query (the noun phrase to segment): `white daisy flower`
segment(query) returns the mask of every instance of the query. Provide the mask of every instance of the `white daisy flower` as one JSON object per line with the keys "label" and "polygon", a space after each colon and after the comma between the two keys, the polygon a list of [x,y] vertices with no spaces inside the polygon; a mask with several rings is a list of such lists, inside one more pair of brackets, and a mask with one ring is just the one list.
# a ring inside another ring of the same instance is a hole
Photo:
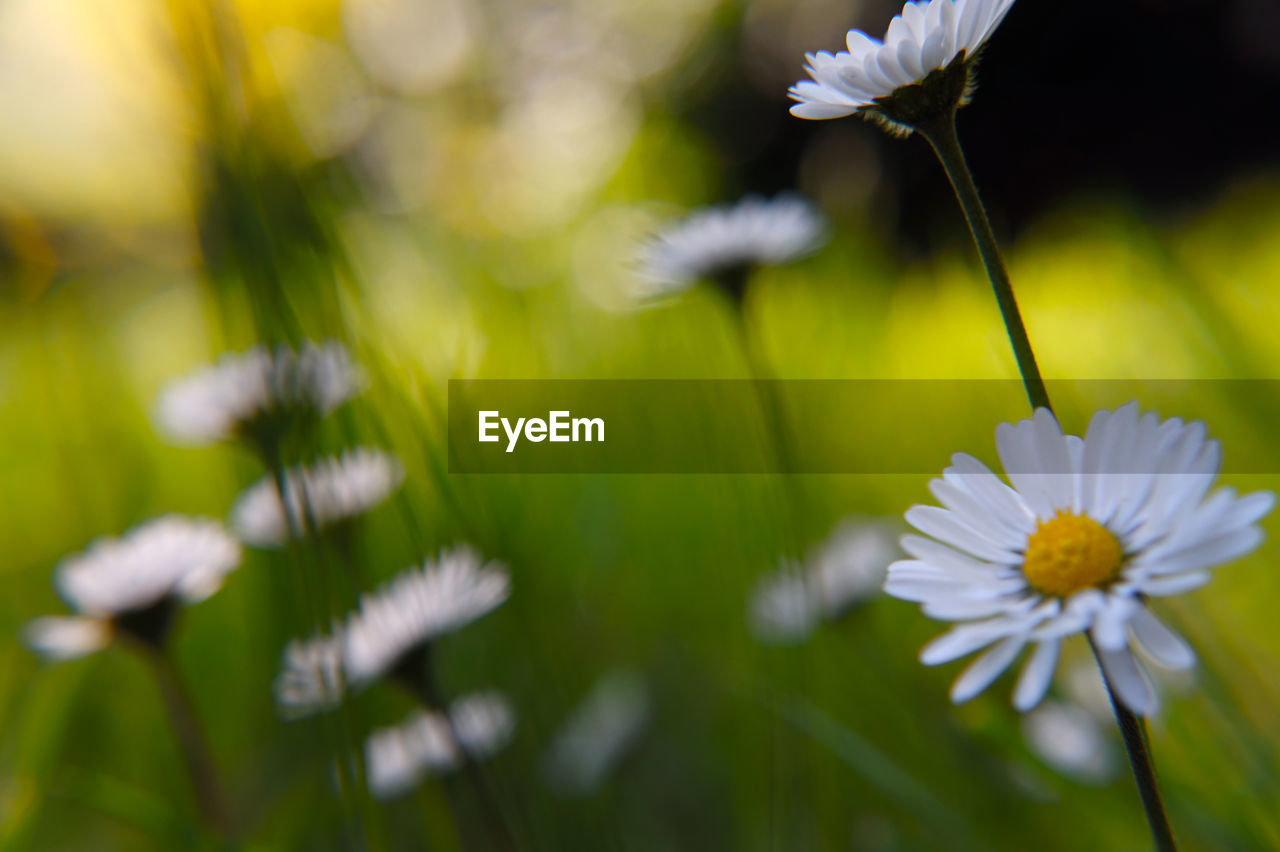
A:
{"label": "white daisy flower", "polygon": [[215,520],[168,515],[145,523],[116,538],[97,539],[83,552],[65,558],[56,569],[55,582],[63,599],[81,615],[73,617],[46,617],[33,620],[22,632],[27,645],[48,659],[69,659],[87,654],[106,646],[117,628],[149,641],[162,640],[176,605],[198,603],[218,591],[226,575],[240,565],[240,545]]}
{"label": "white daisy flower", "polygon": [[450,705],[448,716],[432,711],[419,711],[399,725],[374,731],[366,742],[366,769],[370,791],[379,798],[390,798],[408,792],[422,778],[446,773],[460,766],[464,758],[481,759],[494,755],[510,742],[515,728],[515,715],[507,701],[498,693],[490,691],[463,697]]}
{"label": "white daisy flower", "polygon": [[410,568],[373,593],[362,597],[358,610],[349,617],[344,630],[343,661],[348,683],[353,685],[364,684],[389,671],[440,636],[456,631],[501,605],[509,596],[510,582],[504,567],[498,562],[484,562],[474,550],[463,547],[445,551],[419,568]]}
{"label": "white daisy flower", "polygon": [[778,571],[761,579],[753,590],[748,613],[752,632],[762,642],[785,644],[800,642],[811,636],[821,622],[836,620],[854,606],[880,594],[889,563],[900,555],[891,525],[873,521],[846,521],[838,526],[803,563],[785,558]]}
{"label": "white daisy flower", "polygon": [[1071,704],[1053,701],[1045,701],[1025,715],[1022,720],[1023,736],[1032,752],[1047,765],[1059,773],[1083,782],[1096,784],[1105,782],[1115,775],[1116,765],[1115,754],[1108,736],[1109,730],[1089,711]]}
{"label": "white daisy flower", "polygon": [[1194,665],[1193,650],[1147,608],[1148,599],[1180,594],[1209,582],[1209,569],[1251,553],[1265,537],[1257,522],[1275,506],[1275,495],[1263,491],[1240,497],[1229,487],[1210,492],[1220,466],[1220,446],[1199,423],[1141,415],[1135,403],[1094,415],[1085,437],[1066,436],[1048,410],[1037,410],[1032,420],[998,426],[995,442],[1011,488],[974,457],[959,453],[930,490],[945,508],[915,505],[905,514],[909,524],[932,538],[908,535],[901,544],[913,558],[891,564],[885,590],[895,597],[920,602],[927,616],[962,623],[926,646],[920,657],[927,666],[944,663],[993,645],[956,680],[950,695],[955,703],[968,700],[989,685],[1029,644],[1035,648],[1014,689],[1013,704],[1025,712],[1040,702],[1052,678],[1062,639],[1087,630],[1096,647],[1109,684],[1120,701],[1136,714],[1149,715],[1156,710],[1156,695],[1130,649],[1136,647],[1158,665],[1177,670]]}
{"label": "white daisy flower", "polygon": [[[790,195],[779,195],[772,199],[749,195],[737,204],[703,208],[656,234],[641,248],[639,297],[656,298],[687,290],[701,279],[742,276],[752,267],[784,264],[816,251],[826,240],[825,221],[815,207],[804,199]],[[741,287],[743,282],[736,279],[728,287],[733,290]]]}
{"label": "white daisy flower", "polygon": [[162,391],[154,415],[160,429],[174,442],[186,445],[203,445],[257,434],[260,430],[276,428],[280,418],[294,416],[323,417],[360,392],[365,382],[344,344],[332,340],[317,344],[307,340],[297,352],[282,344],[272,350],[261,344],[243,353],[227,353],[215,363],[173,383]]}
{"label": "white daisy flower", "polygon": [[345,683],[342,671],[342,635],[338,632],[331,636],[319,635],[307,640],[293,640],[285,648],[282,657],[282,669],[274,684],[274,694],[282,716],[289,719],[296,719],[335,708],[341,703]]}
{"label": "white daisy flower", "polygon": [[[847,51],[808,53],[806,70],[812,79],[794,84],[788,92],[797,103],[791,107],[792,114],[805,119],[832,119],[867,110],[877,112],[887,107],[892,119],[894,110],[885,100],[897,95],[903,97],[902,89],[924,83],[932,74],[960,66],[954,80],[943,81],[945,107],[963,103],[969,83],[968,68],[1009,11],[1014,0],[914,0],[905,4],[901,13],[892,19],[883,43],[857,29],[847,32]],[[933,104],[901,104],[908,109]]]}
{"label": "white daisy flower", "polygon": [[360,516],[386,500],[402,484],[405,473],[402,465],[394,455],[377,449],[357,448],[343,452],[343,456],[324,458],[307,467],[293,468],[286,473],[285,483],[290,505],[289,516],[285,515],[274,478],[270,475],[265,476],[238,497],[231,511],[231,526],[243,542],[258,547],[282,546],[290,536],[290,517],[299,527],[311,522],[321,529]]}
{"label": "white daisy flower", "polygon": [[648,686],[640,676],[631,672],[612,672],[601,678],[559,731],[543,761],[543,771],[552,785],[568,796],[585,796],[595,791],[638,741],[648,723],[651,709],[651,699]]}

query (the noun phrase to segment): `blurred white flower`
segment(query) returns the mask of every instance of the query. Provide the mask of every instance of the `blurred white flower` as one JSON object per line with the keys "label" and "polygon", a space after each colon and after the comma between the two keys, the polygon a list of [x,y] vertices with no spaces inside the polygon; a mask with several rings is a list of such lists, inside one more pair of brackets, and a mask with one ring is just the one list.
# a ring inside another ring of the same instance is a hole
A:
{"label": "blurred white flower", "polygon": [[23,639],[33,650],[50,659],[71,659],[105,647],[118,627],[149,641],[160,641],[167,629],[171,606],[201,602],[219,589],[226,575],[240,565],[240,545],[215,520],[169,515],[141,524],[119,537],[96,539],[84,552],[64,558],[56,570],[55,583],[63,599],[80,615],[75,617],[46,617],[33,620],[24,628]]}
{"label": "blurred white flower", "polygon": [[549,782],[562,793],[572,796],[585,796],[596,790],[638,741],[648,723],[651,710],[650,690],[642,677],[632,672],[618,671],[602,677],[571,715],[557,734],[543,761],[543,771]]}
{"label": "blurred white flower", "polygon": [[369,788],[374,795],[380,798],[389,798],[408,792],[424,776],[443,773],[454,767],[457,759],[457,753],[446,718],[434,712],[419,711],[398,726],[380,729],[373,732],[366,742],[366,769]]}
{"label": "blurred white flower", "polygon": [[307,467],[292,468],[284,477],[290,508],[287,518],[272,475],[265,476],[238,497],[231,511],[231,526],[242,541],[253,546],[270,547],[282,545],[290,538],[291,521],[299,528],[312,523],[321,529],[362,515],[386,500],[404,481],[404,469],[398,459],[390,453],[370,448],[357,448],[343,452],[342,457],[326,457]]}
{"label": "blurred white flower", "polygon": [[[847,32],[847,51],[808,53],[806,70],[812,79],[794,84],[788,92],[797,103],[790,108],[793,115],[809,119],[829,119],[884,107],[884,101],[904,87],[920,84],[933,72],[946,69],[958,58],[966,65],[972,64],[984,43],[988,40],[1013,5],[1014,0],[914,0],[905,4],[900,14],[892,19],[883,43],[857,29]],[[956,95],[961,96],[969,81],[967,67]]]}
{"label": "blurred white flower", "polygon": [[1207,439],[1204,424],[1140,415],[1136,403],[1094,415],[1085,437],[1065,436],[1055,418],[1044,408],[1019,424],[1001,424],[996,431],[997,448],[1012,488],[971,455],[959,454],[930,489],[944,507],[913,506],[905,519],[930,538],[908,535],[901,544],[913,558],[891,564],[885,591],[896,597],[920,603],[927,616],[963,623],[927,645],[920,657],[926,665],[942,664],[992,645],[960,676],[952,687],[951,700],[962,703],[982,691],[1030,645],[1036,646],[1015,687],[1013,704],[1023,712],[1037,705],[1050,685],[1062,639],[1088,630],[1115,696],[1135,714],[1150,715],[1157,709],[1157,696],[1132,651],[1135,646],[1159,666],[1179,670],[1194,666],[1194,651],[1148,609],[1149,599],[1180,594],[1208,583],[1209,569],[1251,553],[1265,537],[1257,522],[1274,508],[1275,495],[1261,491],[1240,498],[1231,487],[1211,492],[1222,459],[1219,442]]}
{"label": "blurred white flower", "polygon": [[370,790],[377,798],[390,798],[407,792],[422,778],[442,774],[460,766],[464,758],[481,759],[494,755],[510,742],[516,725],[515,715],[506,699],[497,692],[490,691],[462,697],[451,704],[448,716],[432,711],[419,711],[399,725],[374,731],[366,742],[366,765]]}
{"label": "blurred white flower", "polygon": [[826,239],[825,219],[811,203],[793,195],[779,195],[772,199],[749,195],[737,204],[702,208],[653,236],[641,249],[638,295],[644,298],[655,298],[684,291],[702,279],[741,274],[755,266],[780,265],[812,253],[822,246]]}
{"label": "blurred white flower", "polygon": [[1067,697],[1076,705],[1087,711],[1100,721],[1106,722],[1112,719],[1113,711],[1111,699],[1096,662],[1091,660],[1077,663],[1067,667],[1064,677],[1060,678],[1059,683]]}
{"label": "blurred white flower", "polygon": [[154,417],[160,430],[174,442],[186,445],[203,445],[234,438],[251,437],[260,430],[276,428],[279,418],[294,416],[323,417],[360,392],[365,379],[344,345],[332,340],[318,344],[306,341],[297,353],[283,344],[272,350],[261,344],[243,353],[227,353],[218,362],[170,384],[160,394]]}
{"label": "blurred white flower", "polygon": [[344,682],[342,670],[342,638],[340,631],[330,636],[319,635],[305,640],[293,640],[285,648],[282,657],[282,668],[274,684],[275,699],[283,717],[290,719],[300,718],[337,707],[341,702],[344,692]]}
{"label": "blurred white flower", "polygon": [[752,632],[760,641],[775,644],[786,644],[802,642],[813,634],[820,620],[818,607],[801,564],[794,560],[783,560],[779,569],[757,581],[749,602],[748,616]]}
{"label": "blurred white flower", "polygon": [[840,523],[810,558],[809,583],[815,588],[824,618],[834,619],[854,605],[881,595],[889,564],[902,555],[897,543],[898,531],[896,525],[874,520],[850,520]]}
{"label": "blurred white flower", "polygon": [[450,704],[449,718],[454,736],[462,751],[472,758],[482,759],[492,757],[508,745],[514,733],[516,722],[515,715],[509,704],[501,694],[495,691],[487,691],[463,696]]}
{"label": "blurred white flower", "polygon": [[113,630],[109,621],[87,617],[72,617],[48,616],[34,619],[26,624],[21,632],[24,644],[49,661],[69,660],[90,654],[107,646],[112,640]]}
{"label": "blurred white flower", "polygon": [[1092,714],[1083,708],[1062,702],[1045,701],[1022,718],[1022,730],[1028,746],[1043,762],[1059,773],[1086,783],[1102,783],[1114,776],[1117,767],[1113,748],[1108,736],[1109,729]]}
{"label": "blurred white flower", "polygon": [[498,562],[484,562],[476,552],[465,546],[443,552],[419,568],[410,568],[376,591],[362,597],[358,610],[349,616],[344,630],[343,661],[348,681],[352,685],[363,684],[391,670],[405,658],[440,636],[456,631],[501,605],[509,596],[510,582],[504,567]]}
{"label": "blurred white flower", "polygon": [[836,620],[854,605],[879,595],[889,564],[900,555],[893,527],[883,522],[870,520],[849,520],[840,524],[802,563],[785,558],[778,571],[758,580],[749,605],[749,619],[752,632],[760,641],[781,644],[800,642],[808,638],[822,621]]}

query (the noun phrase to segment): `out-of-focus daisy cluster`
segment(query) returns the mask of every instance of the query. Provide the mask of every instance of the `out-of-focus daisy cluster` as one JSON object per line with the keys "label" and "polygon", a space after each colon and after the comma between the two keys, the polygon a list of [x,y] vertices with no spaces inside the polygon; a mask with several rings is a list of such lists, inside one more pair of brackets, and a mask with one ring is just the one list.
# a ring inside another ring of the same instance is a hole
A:
{"label": "out-of-focus daisy cluster", "polygon": [[510,742],[516,725],[515,716],[507,700],[495,691],[463,696],[450,704],[447,712],[418,710],[400,724],[374,731],[367,740],[365,751],[368,782],[371,792],[382,798],[394,797],[409,791],[423,778],[446,773],[457,769],[467,760],[480,760],[494,755]]}
{"label": "out-of-focus daisy cluster", "polygon": [[[80,615],[37,619],[23,631],[27,644],[49,658],[67,659],[101,648],[120,632],[160,648],[164,644],[178,606],[197,603],[212,595],[241,560],[241,545],[218,521],[169,515],[140,525],[119,538],[100,538],[86,552],[65,558],[57,568],[55,582],[63,598]],[[281,437],[277,431],[306,429],[360,392],[364,379],[344,346],[333,340],[318,345],[307,340],[297,352],[284,344],[224,355],[219,362],[176,381],[162,391],[155,412],[160,431],[180,443],[199,444],[236,439],[261,452]],[[360,450],[300,471],[285,471],[250,488],[232,507],[232,527],[241,541],[258,546],[279,544],[313,525],[318,528],[354,518],[381,502],[399,485],[404,473],[394,456],[369,450]],[[284,489],[290,508],[286,512],[279,490]],[[276,454],[264,451],[264,461]]]}
{"label": "out-of-focus daisy cluster", "polygon": [[405,469],[394,455],[374,448],[360,447],[289,469],[282,468],[277,444],[288,434],[297,437],[299,430],[314,430],[318,422],[361,391],[365,379],[344,345],[332,340],[318,345],[307,340],[297,352],[284,345],[255,347],[247,352],[225,355],[217,362],[171,384],[162,392],[155,416],[164,432],[183,444],[237,439],[261,453],[263,462],[272,469],[237,498],[230,512],[230,525],[242,542],[257,547],[278,547],[291,540],[360,518],[388,498],[402,483]]}
{"label": "out-of-focus daisy cluster", "polygon": [[436,642],[499,607],[509,596],[509,578],[502,564],[483,561],[473,549],[463,547],[445,551],[421,566],[408,569],[377,590],[364,596],[356,610],[333,626],[331,633],[289,643],[284,652],[274,691],[282,717],[294,719],[337,708],[349,689],[364,689],[382,677],[396,684],[425,707],[401,725],[374,733],[365,748],[371,787],[378,795],[395,795],[419,778],[456,768],[465,754],[477,759],[494,753],[507,743],[515,724],[515,715],[500,695],[491,692],[482,700],[447,704],[431,658]]}
{"label": "out-of-focus daisy cluster", "polygon": [[[307,342],[297,352],[283,345],[223,356],[218,362],[172,384],[162,394],[156,415],[163,431],[180,442],[194,444],[238,440],[259,451],[271,469],[233,503],[230,525],[239,542],[216,521],[169,516],[142,525],[121,538],[96,541],[85,553],[66,558],[58,567],[57,586],[78,616],[37,618],[24,630],[27,644],[50,659],[68,659],[99,649],[120,632],[163,651],[177,606],[207,599],[241,560],[240,542],[269,549],[353,523],[388,498],[401,485],[405,472],[398,458],[384,451],[361,447],[302,466],[283,469],[273,448],[287,429],[293,438],[360,392],[363,376],[342,345],[332,340],[320,346]],[[349,687],[365,687],[383,675],[397,681],[426,706],[402,725],[373,732],[364,750],[371,790],[381,796],[403,792],[417,777],[440,773],[499,751],[514,733],[515,713],[498,693],[477,694],[445,704],[430,658],[433,643],[501,605],[509,595],[509,578],[502,565],[483,561],[466,547],[446,551],[361,598],[358,609],[327,634],[288,643],[274,691],[283,717],[296,718],[339,707]]]}

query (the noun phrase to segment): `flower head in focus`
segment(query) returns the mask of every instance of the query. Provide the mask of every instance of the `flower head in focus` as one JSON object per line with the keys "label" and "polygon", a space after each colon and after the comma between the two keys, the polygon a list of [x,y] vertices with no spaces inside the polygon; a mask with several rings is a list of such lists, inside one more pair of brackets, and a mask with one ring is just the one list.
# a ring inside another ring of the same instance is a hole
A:
{"label": "flower head in focus", "polygon": [[788,92],[796,103],[790,108],[793,115],[809,119],[830,119],[860,113],[886,124],[892,131],[909,132],[919,121],[943,117],[968,101],[973,85],[973,74],[979,52],[1012,7],[1014,0],[912,0],[892,19],[883,42],[855,29],[847,32],[847,51],[808,53],[806,70],[812,79],[796,83]]}
{"label": "flower head in focus", "polygon": [[921,661],[934,666],[989,648],[957,678],[950,695],[958,703],[981,692],[1029,646],[1035,647],[1014,689],[1013,704],[1023,712],[1037,705],[1049,686],[1063,638],[1086,631],[1095,645],[1107,679],[1117,699],[1138,715],[1150,715],[1157,707],[1156,694],[1132,651],[1136,648],[1158,665],[1177,670],[1194,665],[1192,648],[1150,612],[1148,600],[1187,592],[1210,581],[1209,569],[1251,553],[1265,537],[1257,522],[1274,508],[1275,496],[1267,491],[1240,496],[1227,486],[1211,492],[1222,460],[1218,441],[1207,439],[1204,424],[1142,415],[1135,403],[1094,415],[1084,438],[1066,436],[1048,410],[1038,409],[1032,419],[998,427],[995,441],[1009,485],[973,457],[961,453],[929,488],[943,506],[913,506],[906,521],[930,538],[908,534],[901,544],[912,558],[891,564],[885,589],[890,595],[919,603],[927,616],[961,623],[923,649]]}
{"label": "flower head in focus", "polygon": [[218,591],[226,575],[240,565],[240,546],[217,521],[169,515],[144,523],[117,538],[99,538],[83,552],[65,558],[57,568],[55,582],[63,599],[80,615],[69,617],[44,617],[33,620],[24,628],[23,637],[28,646],[49,659],[72,659],[106,647],[118,630],[156,646],[163,642],[178,606],[200,602]]}
{"label": "flower head in focus", "polygon": [[186,445],[204,445],[240,437],[259,444],[264,438],[285,429],[290,421],[322,418],[359,393],[365,380],[344,345],[332,340],[321,343],[305,342],[297,352],[282,344],[273,349],[260,345],[242,353],[227,353],[218,362],[170,384],[161,393],[154,415],[158,426],[173,442]]}
{"label": "flower head in focus", "polygon": [[465,759],[485,759],[501,751],[512,739],[516,723],[515,715],[506,699],[498,693],[490,691],[465,696],[451,703],[447,715],[433,711],[419,711],[399,725],[374,731],[366,742],[365,752],[370,791],[379,798],[391,798],[409,791],[422,778],[446,773],[459,767]]}
{"label": "flower head in focus", "polygon": [[339,457],[326,457],[309,466],[293,468],[285,473],[284,481],[290,507],[286,515],[275,480],[269,474],[244,491],[237,499],[231,510],[231,526],[243,542],[257,547],[277,547],[289,540],[291,526],[301,529],[303,524],[313,524],[319,528],[329,527],[365,514],[388,498],[404,482],[404,468],[394,455],[377,449],[357,448],[345,452]]}
{"label": "flower head in focus", "polygon": [[[409,569],[372,593],[362,597],[358,610],[350,615],[342,632],[343,666],[349,684],[359,686],[387,673],[403,673],[409,687],[421,692],[431,688],[418,683],[427,662],[418,659],[434,639],[458,630],[500,606],[510,594],[510,579],[501,563],[484,561],[471,548],[462,547],[445,551],[422,566]],[[434,704],[433,695],[423,694],[428,704]]]}
{"label": "flower head in focus", "polygon": [[781,265],[813,253],[826,241],[825,221],[815,207],[804,199],[791,195],[780,195],[770,199],[750,195],[736,204],[702,208],[654,235],[641,249],[640,268],[640,297],[651,299],[672,295],[688,289],[702,279],[714,279],[736,302],[741,300],[748,275],[753,267]]}
{"label": "flower head in focus", "polygon": [[870,520],[852,520],[841,523],[802,563],[784,558],[778,571],[763,578],[757,583],[749,604],[748,614],[752,632],[760,641],[780,644],[800,642],[811,636],[821,622],[838,620],[844,613],[861,602],[880,595],[888,565],[900,555],[893,528],[889,524]]}

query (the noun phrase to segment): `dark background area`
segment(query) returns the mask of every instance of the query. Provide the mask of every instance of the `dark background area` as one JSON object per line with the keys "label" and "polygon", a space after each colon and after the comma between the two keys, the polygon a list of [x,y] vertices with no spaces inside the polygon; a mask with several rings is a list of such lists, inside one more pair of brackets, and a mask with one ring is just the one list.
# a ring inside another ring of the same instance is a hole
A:
{"label": "dark background area", "polygon": [[[985,51],[976,100],[960,114],[960,131],[973,168],[1000,231],[1012,235],[1065,195],[1094,192],[1127,193],[1160,216],[1207,200],[1233,179],[1273,167],[1280,156],[1280,3],[1268,0],[1089,0],[1070,3],[1023,2],[1016,3]],[[709,135],[728,165],[727,192],[773,192],[796,185],[803,153],[827,133],[858,134],[880,162],[875,204],[894,213],[872,217],[908,250],[924,250],[944,234],[955,234],[962,225],[941,172],[920,139],[903,143],[860,121],[815,122],[789,118],[784,87],[741,86],[737,73],[716,74],[712,85],[691,86],[674,105],[677,113]],[[879,38],[900,6],[895,2],[865,3],[852,24]],[[716,60],[740,71],[750,57],[732,24],[712,50]],[[841,32],[810,50],[842,48]],[[705,74],[709,57],[701,56],[689,74]],[[803,79],[803,55],[794,57],[794,79]]]}

